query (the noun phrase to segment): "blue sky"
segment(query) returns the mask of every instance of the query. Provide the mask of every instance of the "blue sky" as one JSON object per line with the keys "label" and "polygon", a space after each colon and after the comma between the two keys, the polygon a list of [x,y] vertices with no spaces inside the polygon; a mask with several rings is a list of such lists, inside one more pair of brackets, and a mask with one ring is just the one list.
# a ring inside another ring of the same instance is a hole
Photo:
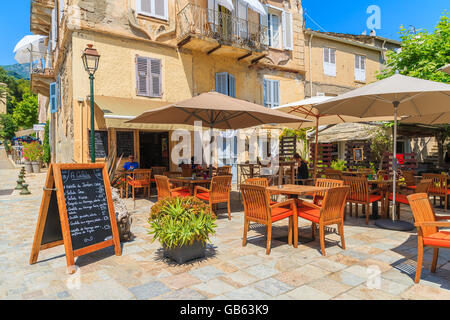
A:
{"label": "blue sky", "polygon": [[[445,9],[450,10],[449,0],[430,0],[426,1],[412,0],[384,0],[380,1],[368,0],[303,0],[302,3],[309,16],[328,32],[336,32],[360,34],[363,30],[367,29],[366,22],[369,15],[365,12],[370,5],[376,5],[380,7],[381,13],[381,29],[376,31],[378,35],[398,40],[398,31],[401,24],[408,28],[412,24],[417,30],[422,28],[432,31]],[[12,1],[2,0],[0,4],[0,65],[14,64],[15,62],[12,52],[17,42],[25,35],[30,34],[29,26],[30,20],[30,0],[16,0]],[[306,26],[314,30],[321,30],[308,18]]]}

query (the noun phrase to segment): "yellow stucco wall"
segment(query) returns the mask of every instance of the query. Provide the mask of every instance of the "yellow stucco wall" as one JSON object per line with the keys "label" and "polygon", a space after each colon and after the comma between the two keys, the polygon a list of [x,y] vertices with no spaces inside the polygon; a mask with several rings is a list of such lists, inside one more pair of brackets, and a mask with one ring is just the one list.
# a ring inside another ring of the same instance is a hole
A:
{"label": "yellow stucco wall", "polygon": [[[381,70],[380,55],[379,51],[340,42],[329,39],[320,38],[313,35],[311,60],[312,72],[312,80],[316,82],[333,85],[351,87],[358,87],[376,80],[376,73]],[[324,74],[323,61],[323,49],[326,47],[336,49],[336,77],[330,76]],[[361,55],[366,57],[366,82],[355,81],[355,55]],[[305,58],[306,80],[308,82],[311,76],[310,67],[310,49],[309,47],[310,35],[305,35]]]}

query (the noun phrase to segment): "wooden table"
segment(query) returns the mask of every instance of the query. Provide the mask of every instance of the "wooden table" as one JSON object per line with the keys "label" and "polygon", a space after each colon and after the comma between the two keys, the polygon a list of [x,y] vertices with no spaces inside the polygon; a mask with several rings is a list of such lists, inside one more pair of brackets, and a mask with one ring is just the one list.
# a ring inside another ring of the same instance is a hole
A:
{"label": "wooden table", "polygon": [[195,184],[196,185],[206,185],[210,183],[211,181],[211,179],[207,178],[206,179],[202,178],[194,178],[194,179],[190,177],[173,177],[175,178],[170,178],[169,181],[174,183],[181,184],[186,184],[190,185],[191,193],[192,196],[194,193]]}
{"label": "wooden table", "polygon": [[281,185],[281,189],[279,186],[272,186],[267,188],[270,194],[276,195],[277,194],[282,194],[292,196],[297,196],[309,194],[317,192],[324,191],[328,190],[330,188],[313,186],[299,185],[288,184],[286,185]]}

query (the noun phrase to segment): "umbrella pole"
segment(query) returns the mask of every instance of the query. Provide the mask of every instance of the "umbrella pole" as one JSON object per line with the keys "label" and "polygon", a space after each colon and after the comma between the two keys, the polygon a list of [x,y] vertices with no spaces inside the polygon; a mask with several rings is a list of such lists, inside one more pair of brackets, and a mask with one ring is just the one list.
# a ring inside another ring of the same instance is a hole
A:
{"label": "umbrella pole", "polygon": [[393,102],[394,108],[394,131],[393,162],[393,197],[391,213],[392,215],[392,220],[387,219],[377,220],[375,223],[378,227],[391,230],[404,231],[409,231],[415,228],[411,223],[403,221],[397,221],[395,217],[396,207],[396,190],[397,168],[397,157],[396,159],[397,151],[396,143],[397,141],[397,129],[398,107],[401,102],[395,101]]}
{"label": "umbrella pole", "polygon": [[315,140],[315,144],[314,161],[314,177],[313,175],[314,183],[315,183],[317,175],[317,166],[318,148],[318,139],[319,121],[319,117],[316,117],[316,127]]}
{"label": "umbrella pole", "polygon": [[213,160],[213,150],[212,146],[213,136],[213,126],[210,126],[210,160],[209,173],[209,177],[212,178],[213,166],[212,162]]}

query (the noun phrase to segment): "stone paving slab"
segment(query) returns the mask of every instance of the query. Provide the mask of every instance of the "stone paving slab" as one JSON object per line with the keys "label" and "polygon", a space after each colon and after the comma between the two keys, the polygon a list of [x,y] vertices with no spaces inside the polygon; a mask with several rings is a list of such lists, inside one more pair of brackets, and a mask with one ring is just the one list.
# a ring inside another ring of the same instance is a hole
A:
{"label": "stone paving slab", "polygon": [[[233,193],[233,212],[231,222],[227,218],[226,210],[221,209],[219,213],[217,233],[208,247],[206,258],[179,265],[163,258],[161,247],[147,232],[147,216],[156,197],[149,199],[138,198],[134,210],[132,199],[125,199],[127,206],[134,216],[132,231],[135,235],[135,240],[122,244],[122,256],[116,257],[111,247],[75,259],[78,271],[73,275],[67,275],[63,245],[40,252],[38,263],[34,265],[28,264],[46,173],[27,174],[25,178],[32,195],[22,196],[16,191],[11,195],[0,195],[0,299],[56,299],[60,300],[77,299],[216,299],[220,300],[241,299],[299,299],[334,299],[338,300],[367,299],[450,299],[450,250],[440,250],[437,273],[433,274],[429,271],[433,253],[431,248],[425,251],[421,284],[413,283],[416,268],[417,248],[416,232],[400,232],[378,229],[371,220],[367,227],[364,218],[346,217],[345,226],[346,251],[341,248],[339,238],[334,227],[330,227],[326,235],[326,256],[321,255],[318,238],[312,242],[302,243],[296,249],[281,240],[287,235],[287,221],[276,222],[274,229],[273,247],[270,255],[265,254],[264,226],[252,225],[247,246],[242,247],[243,215],[237,193]],[[1,189],[13,189],[20,169],[0,170]],[[299,220],[301,237],[311,237],[311,226],[305,220]],[[412,221],[411,213],[406,206],[402,206],[402,219]],[[436,213],[445,213],[438,208]]]}

